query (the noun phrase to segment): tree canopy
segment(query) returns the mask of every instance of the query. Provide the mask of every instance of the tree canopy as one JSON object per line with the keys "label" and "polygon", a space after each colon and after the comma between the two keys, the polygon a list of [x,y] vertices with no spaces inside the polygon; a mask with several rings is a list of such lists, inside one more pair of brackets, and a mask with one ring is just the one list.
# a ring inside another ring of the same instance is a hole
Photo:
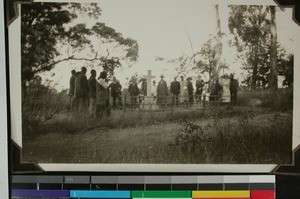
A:
{"label": "tree canopy", "polygon": [[[276,40],[277,34],[276,28],[275,13],[276,8],[273,6],[266,6],[258,5],[260,6],[232,5],[234,6],[229,6],[230,10],[228,24],[230,32],[234,35],[234,40],[231,45],[236,47],[238,52],[238,58],[243,61],[243,69],[247,71],[248,73],[244,82],[253,89],[262,88],[267,88],[271,87],[277,89],[277,75],[290,73],[287,71],[283,73],[283,69],[290,68],[285,66],[289,61],[288,55],[282,47]],[[285,79],[292,79],[286,76]]]}
{"label": "tree canopy", "polygon": [[[137,42],[133,39],[123,37],[121,33],[101,22],[100,23],[101,9],[96,3],[87,4],[65,3],[32,3],[30,4],[23,4],[21,10],[21,49],[22,81],[25,84],[38,76],[40,72],[52,70],[58,63],[69,60],[84,60],[96,63],[112,74],[115,67],[122,67],[122,61],[131,62],[137,62],[139,47]],[[117,53],[113,53],[110,49],[113,45],[113,49],[118,49]],[[94,24],[89,24],[79,19],[84,19],[90,19],[88,22]],[[87,56],[80,57],[82,52]]]}

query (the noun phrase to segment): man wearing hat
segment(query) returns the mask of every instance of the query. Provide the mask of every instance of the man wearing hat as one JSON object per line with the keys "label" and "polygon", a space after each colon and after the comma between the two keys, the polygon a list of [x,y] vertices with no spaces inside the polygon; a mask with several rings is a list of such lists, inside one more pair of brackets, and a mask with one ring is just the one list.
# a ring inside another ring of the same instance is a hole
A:
{"label": "man wearing hat", "polygon": [[195,95],[196,95],[195,97],[198,103],[199,102],[201,101],[201,99],[204,85],[204,80],[202,80],[200,75],[199,75],[197,80],[196,81],[196,90]]}
{"label": "man wearing hat", "polygon": [[193,79],[190,77],[187,78],[188,86],[187,84],[188,90],[189,102],[191,105],[194,101],[193,96],[193,85],[191,81]]}
{"label": "man wearing hat", "polygon": [[86,75],[87,70],[86,67],[82,67],[81,70],[80,74],[77,77],[75,81],[75,97],[78,99],[79,105],[78,111],[81,112],[86,108],[87,108],[88,102],[88,95],[89,91],[88,82]]}
{"label": "man wearing hat", "polygon": [[161,79],[158,84],[157,89],[157,103],[163,105],[167,104],[166,103],[167,93],[167,84],[165,80],[163,79],[164,77],[163,73],[160,77],[161,77]]}
{"label": "man wearing hat", "polygon": [[71,111],[74,107],[76,99],[75,94],[75,84],[77,76],[76,71],[74,70],[71,71],[71,76],[69,84],[70,84],[69,90],[69,94],[68,94],[70,97],[70,109]]}
{"label": "man wearing hat", "polygon": [[174,81],[172,83],[171,81],[170,90],[173,96],[172,97],[172,103],[174,106],[174,104],[178,105],[178,96],[180,93],[180,84],[177,80],[177,77],[174,77]]}
{"label": "man wearing hat", "polygon": [[88,79],[89,97],[89,110],[90,116],[95,116],[96,114],[96,92],[97,88],[96,87],[97,83],[96,78],[96,70],[92,69],[91,72],[90,78]]}
{"label": "man wearing hat", "polygon": [[120,97],[121,93],[122,87],[118,80],[117,80],[115,76],[114,76],[111,83],[109,84],[109,88],[111,92],[111,96],[113,100],[113,108],[116,108],[117,106],[116,100],[117,101],[118,99],[118,105],[120,106],[122,103],[120,99],[121,95]]}
{"label": "man wearing hat", "polygon": [[130,82],[130,84],[128,88],[129,94],[130,92],[131,103],[132,107],[136,108],[137,104],[138,97],[139,93],[139,89],[137,85],[137,82],[136,78],[132,78]]}
{"label": "man wearing hat", "polygon": [[230,91],[230,100],[232,104],[236,105],[237,99],[237,94],[239,85],[238,80],[234,79],[234,75],[232,74],[231,73],[229,77],[230,79],[229,89]]}
{"label": "man wearing hat", "polygon": [[144,78],[140,81],[142,81],[141,87],[141,91],[144,96],[147,96],[147,83],[148,83],[146,79]]}

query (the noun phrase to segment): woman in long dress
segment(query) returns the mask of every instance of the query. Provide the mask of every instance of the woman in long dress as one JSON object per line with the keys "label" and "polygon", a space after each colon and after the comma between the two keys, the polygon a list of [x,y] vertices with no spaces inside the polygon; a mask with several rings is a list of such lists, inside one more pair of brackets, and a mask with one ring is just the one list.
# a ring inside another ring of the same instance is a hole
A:
{"label": "woman in long dress", "polygon": [[184,78],[184,76],[181,76],[180,85],[180,94],[179,99],[180,103],[188,102],[188,86],[187,82]]}
{"label": "woman in long dress", "polygon": [[97,102],[96,111],[96,116],[100,118],[101,117],[105,114],[108,118],[110,116],[110,112],[109,97],[109,92],[108,88],[109,86],[107,80],[107,73],[105,72],[101,72],[99,78],[97,79],[97,83],[96,90],[97,88],[96,98]]}

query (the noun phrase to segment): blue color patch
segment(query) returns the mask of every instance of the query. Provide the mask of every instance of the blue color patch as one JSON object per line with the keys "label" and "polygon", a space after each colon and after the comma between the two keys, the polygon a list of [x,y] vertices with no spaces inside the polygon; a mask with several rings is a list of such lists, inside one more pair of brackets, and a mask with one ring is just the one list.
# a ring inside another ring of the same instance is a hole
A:
{"label": "blue color patch", "polygon": [[17,197],[51,197],[69,197],[69,191],[65,190],[27,190],[17,189],[13,189],[11,193],[12,196]]}
{"label": "blue color patch", "polygon": [[70,193],[70,197],[73,198],[119,198],[130,198],[130,191],[75,191],[71,190]]}

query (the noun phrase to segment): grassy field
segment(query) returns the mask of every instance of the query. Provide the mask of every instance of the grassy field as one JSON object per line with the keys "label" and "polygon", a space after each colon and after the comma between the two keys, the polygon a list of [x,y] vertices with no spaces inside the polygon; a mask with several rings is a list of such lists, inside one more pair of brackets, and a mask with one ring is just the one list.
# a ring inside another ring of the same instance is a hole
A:
{"label": "grassy field", "polygon": [[111,118],[94,119],[85,114],[78,114],[67,111],[63,108],[53,108],[47,112],[49,117],[39,118],[37,122],[30,121],[38,127],[23,126],[23,160],[44,163],[188,163],[251,163],[255,164],[270,163],[287,163],[291,161],[292,141],[292,90],[280,90],[276,96],[276,100],[272,100],[273,93],[266,91],[258,91],[254,93],[249,91],[239,92],[238,106],[224,105],[209,105],[205,107],[196,107],[169,109],[161,111],[121,110],[112,111]]}

